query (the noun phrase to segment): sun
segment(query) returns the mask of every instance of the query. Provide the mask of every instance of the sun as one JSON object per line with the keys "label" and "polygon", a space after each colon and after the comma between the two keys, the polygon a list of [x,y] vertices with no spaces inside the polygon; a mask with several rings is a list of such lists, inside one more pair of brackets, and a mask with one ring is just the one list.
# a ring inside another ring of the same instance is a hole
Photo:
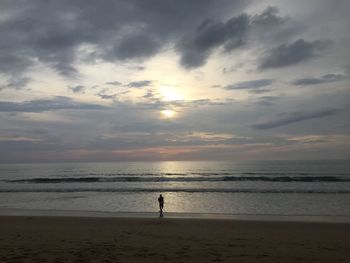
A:
{"label": "sun", "polygon": [[[160,99],[165,102],[169,102],[170,105],[171,103],[171,102],[184,100],[184,97],[182,93],[174,86],[167,86],[163,85],[158,88],[159,96],[160,94]],[[170,109],[164,109],[166,110],[162,110],[161,113],[163,119],[170,119],[176,117],[178,111]]]}
{"label": "sun", "polygon": [[173,118],[175,116],[176,112],[172,110],[162,110],[161,112],[164,118]]}

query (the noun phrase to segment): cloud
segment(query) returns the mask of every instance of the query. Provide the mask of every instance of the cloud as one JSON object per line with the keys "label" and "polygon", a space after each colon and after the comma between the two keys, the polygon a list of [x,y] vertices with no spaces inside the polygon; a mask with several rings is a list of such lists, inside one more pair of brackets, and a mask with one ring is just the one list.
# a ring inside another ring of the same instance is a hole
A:
{"label": "cloud", "polygon": [[[347,65],[349,56],[346,31],[349,18],[345,5],[332,7],[326,0],[299,1],[291,3],[284,1],[272,1],[275,6],[265,8],[269,3],[253,0],[105,0],[96,5],[96,0],[75,0],[45,1],[35,0],[15,1],[5,0],[0,3],[0,88],[8,87],[0,93],[0,139],[11,141],[6,147],[0,147],[2,159],[23,161],[33,158],[40,161],[46,160],[47,150],[52,151],[51,160],[85,159],[85,147],[96,153],[91,160],[109,160],[115,150],[141,152],[147,147],[155,147],[154,152],[143,153],[146,159],[162,159],[167,150],[158,151],[157,147],[178,145],[185,148],[194,145],[207,147],[209,142],[215,151],[193,146],[196,153],[180,157],[217,159],[242,158],[284,158],[270,149],[277,146],[282,151],[299,141],[317,141],[303,136],[314,134],[322,136],[336,133],[343,134],[349,132],[347,122],[349,92],[347,88],[348,76],[344,71],[328,71]],[[327,57],[305,67],[291,67],[286,71],[255,71],[273,53],[275,65],[266,68],[276,68],[276,57],[283,61],[277,64],[292,65],[327,55]],[[167,101],[158,89],[158,84],[170,85],[177,92],[184,93],[181,99]],[[297,90],[295,85],[305,86],[331,82],[338,87],[335,93],[325,89]],[[163,119],[161,110],[177,111],[173,118]],[[331,39],[336,46],[328,52],[322,39]],[[325,151],[331,159],[333,152],[313,149],[319,159]],[[235,138],[221,139],[221,135],[235,133]],[[251,147],[251,152],[244,157],[244,149],[237,146]],[[334,108],[344,109],[337,114],[328,111]],[[207,67],[193,72],[185,69],[197,69],[207,63]],[[66,91],[74,98],[50,96],[64,95]],[[98,150],[111,149],[101,157]],[[303,43],[292,49],[298,39]],[[34,129],[43,129],[45,133],[40,134]],[[133,159],[121,154],[120,159]],[[302,150],[293,154],[298,158]],[[287,131],[290,141],[282,131]],[[304,149],[317,146],[309,144]],[[25,78],[31,78],[29,86]],[[223,150],[228,145],[232,150]]]}
{"label": "cloud", "polygon": [[267,122],[253,125],[252,127],[256,129],[262,130],[267,129],[275,128],[306,120],[310,119],[321,118],[332,115],[336,114],[340,110],[338,109],[327,109],[325,110],[321,110],[314,112],[296,112],[287,114],[284,118],[277,120]]}
{"label": "cloud", "polygon": [[193,69],[204,65],[211,54],[216,49],[221,48],[224,53],[230,52],[238,48],[242,48],[248,45],[254,39],[275,39],[287,34],[294,35],[298,28],[293,24],[288,24],[290,17],[283,17],[278,15],[279,10],[275,7],[270,6],[261,13],[252,16],[244,13],[238,16],[231,18],[225,22],[209,19],[204,20],[191,34],[186,34],[177,45],[177,50],[180,55],[180,63],[184,68]]}
{"label": "cloud", "polygon": [[104,94],[100,92],[101,93],[95,94],[98,96],[102,99],[113,99],[117,98],[117,95],[119,94],[115,94],[107,95],[109,94]]}
{"label": "cloud", "polygon": [[159,94],[153,90],[152,89],[148,89],[142,97],[146,99],[149,99],[155,101],[159,101],[161,98],[160,94]]}
{"label": "cloud", "polygon": [[298,34],[305,29],[305,26],[299,23],[288,16],[283,16],[279,15],[279,9],[274,6],[268,6],[264,11],[259,14],[256,14],[251,17],[251,21],[250,25],[251,29],[251,37],[260,43],[265,42],[269,45],[284,42],[289,40],[294,37]]}
{"label": "cloud", "polygon": [[249,92],[252,93],[257,94],[261,94],[271,92],[271,90],[269,89],[250,89]]}
{"label": "cloud", "polygon": [[343,80],[346,76],[342,74],[327,74],[320,77],[314,77],[297,79],[292,82],[293,85],[300,86],[316,85],[320,84],[329,83],[335,82]]}
{"label": "cloud", "polygon": [[249,19],[247,15],[243,14],[237,17],[234,17],[224,23],[209,19],[206,20],[199,25],[193,34],[182,39],[177,48],[181,56],[180,61],[181,65],[186,68],[195,68],[204,65],[210,54],[213,49],[224,45],[224,50],[227,52],[244,45],[245,40],[245,36],[247,32],[249,23]]}
{"label": "cloud", "polygon": [[78,86],[69,86],[68,89],[75,93],[85,93],[86,87],[81,85],[76,85]]}
{"label": "cloud", "polygon": [[275,80],[271,79],[257,79],[259,80],[246,81],[233,84],[222,87],[227,90],[242,89],[258,89],[262,87],[270,86],[273,82]]}
{"label": "cloud", "polygon": [[311,42],[308,42],[303,39],[300,39],[290,44],[282,44],[275,48],[270,49],[266,54],[260,61],[259,68],[264,70],[265,69],[285,67],[293,65],[310,60],[311,59],[320,56],[322,51],[324,51],[329,45],[331,41],[325,41],[319,40]]}
{"label": "cloud", "polygon": [[[41,62],[65,77],[76,77],[79,73],[76,66],[80,59],[87,60],[92,57],[101,60],[112,62],[130,59],[144,59],[152,56],[161,51],[163,47],[181,36],[206,18],[222,14],[234,8],[238,10],[247,5],[247,1],[241,0],[221,0],[217,1],[207,0],[179,0],[175,2],[168,0],[157,0],[145,1],[135,0],[125,1],[121,0],[107,1],[97,5],[94,0],[62,0],[58,2],[52,2],[29,0],[23,2],[19,5],[10,1],[0,2],[0,12],[5,15],[0,24],[1,39],[0,72],[12,75],[20,74]],[[87,53],[83,59],[80,47],[84,47],[86,45],[93,47],[92,51]]]}
{"label": "cloud", "polygon": [[106,107],[101,105],[88,103],[77,102],[70,98],[62,96],[57,96],[52,99],[48,99],[36,100],[21,102],[10,102],[0,101],[0,112],[40,112],[58,110],[95,110],[106,109]]}
{"label": "cloud", "polygon": [[[114,63],[127,60],[143,61],[174,45],[180,57],[180,64],[186,68],[196,68],[204,65],[214,50],[219,49],[226,53],[244,46],[250,41],[249,34],[257,35],[271,39],[271,33],[287,28],[289,35],[293,35],[288,26],[291,22],[291,18],[279,16],[277,7],[268,7],[259,14],[249,15],[242,12],[242,8],[248,5],[251,1],[237,0],[179,0],[175,2],[168,0],[154,0],[145,2],[138,0],[125,1],[121,0],[106,1],[97,6],[93,0],[80,0],[74,1],[64,0],[54,4],[32,0],[28,0],[19,7],[15,3],[0,4],[0,11],[13,14],[2,21],[0,28],[1,35],[0,44],[3,53],[0,57],[0,72],[11,74],[22,73],[39,63],[44,64],[67,78],[74,78],[79,77],[78,66],[81,61],[89,61],[93,64],[97,61],[104,61]],[[225,21],[219,21],[219,17],[228,17],[229,13],[232,17]],[[80,51],[87,45],[92,49],[85,53]]]}
{"label": "cloud", "polygon": [[234,100],[230,99],[222,100],[200,99],[192,100],[183,100],[167,101],[163,101],[159,99],[155,96],[152,97],[150,93],[150,97],[146,96],[146,98],[148,98],[152,100],[149,102],[143,102],[137,103],[132,106],[134,109],[153,110],[166,110],[171,109],[176,110],[180,110],[180,111],[185,108],[193,109],[198,107],[215,106],[228,106],[233,104]]}
{"label": "cloud", "polygon": [[114,58],[121,60],[131,59],[138,58],[138,59],[150,57],[154,55],[159,51],[162,46],[161,41],[157,39],[157,36],[153,36],[146,32],[131,35],[123,38],[121,42],[116,45],[113,49]]}
{"label": "cloud", "polygon": [[273,27],[278,26],[287,22],[291,18],[287,17],[278,16],[279,10],[277,7],[272,6],[268,6],[261,14],[257,14],[253,16],[252,15],[251,22],[254,26],[269,28]]}
{"label": "cloud", "polygon": [[149,86],[152,84],[152,81],[148,80],[143,80],[141,81],[137,81],[131,82],[126,85],[127,86],[131,88],[141,88]]}
{"label": "cloud", "polygon": [[[279,98],[280,97],[272,96],[261,96],[263,97],[259,97],[255,100],[254,101],[255,104],[258,104],[264,106],[270,106],[275,104],[275,103]],[[255,89],[254,91],[256,91]],[[263,91],[262,93],[264,93]]]}
{"label": "cloud", "polygon": [[129,91],[125,91],[120,93],[108,94],[105,93],[109,91],[109,90],[110,89],[107,88],[103,89],[96,94],[98,96],[102,99],[116,99],[118,95],[126,93],[130,92]]}
{"label": "cloud", "polygon": [[111,82],[106,82],[103,84],[109,85],[118,86],[122,85],[122,83],[118,81],[109,81]]}
{"label": "cloud", "polygon": [[288,138],[288,141],[292,141],[292,142],[308,144],[322,143],[327,142],[329,141],[326,136],[312,135],[308,135],[304,136],[301,136]]}
{"label": "cloud", "polygon": [[22,77],[18,76],[17,78],[10,78],[4,86],[0,86],[0,90],[7,88],[11,88],[17,90],[19,90],[25,87],[31,80],[30,78],[26,77]]}
{"label": "cloud", "polygon": [[[10,76],[11,77],[13,77],[23,72],[24,70],[33,65],[33,61],[30,58],[21,56],[14,51],[16,50],[10,50],[12,49],[7,50],[2,47],[2,51],[0,55],[0,73],[6,74]],[[6,35],[2,33],[1,36],[3,37]],[[0,42],[1,44],[1,40],[0,38]],[[1,26],[0,29],[1,31]]]}

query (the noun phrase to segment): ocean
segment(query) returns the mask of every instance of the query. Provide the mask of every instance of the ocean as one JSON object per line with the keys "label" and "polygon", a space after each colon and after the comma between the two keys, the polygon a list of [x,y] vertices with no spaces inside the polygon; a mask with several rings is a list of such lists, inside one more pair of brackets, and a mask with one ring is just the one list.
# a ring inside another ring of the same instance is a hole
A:
{"label": "ocean", "polygon": [[299,215],[350,216],[350,161],[264,161],[230,162],[135,162],[93,163],[15,164],[0,164],[0,209],[17,209],[55,211],[130,212],[158,212],[157,198],[161,192],[165,199],[165,212],[186,213],[207,213],[243,215]]}

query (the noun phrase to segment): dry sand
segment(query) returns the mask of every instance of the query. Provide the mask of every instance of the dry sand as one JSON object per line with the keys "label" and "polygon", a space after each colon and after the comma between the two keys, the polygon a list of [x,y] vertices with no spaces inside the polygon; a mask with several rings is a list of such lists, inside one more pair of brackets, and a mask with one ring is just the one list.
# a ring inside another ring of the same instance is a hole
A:
{"label": "dry sand", "polygon": [[340,223],[265,222],[249,221],[195,219],[121,218],[85,218],[63,217],[11,217],[1,216],[0,221],[0,262],[158,262],[260,262],[350,262],[350,224]]}

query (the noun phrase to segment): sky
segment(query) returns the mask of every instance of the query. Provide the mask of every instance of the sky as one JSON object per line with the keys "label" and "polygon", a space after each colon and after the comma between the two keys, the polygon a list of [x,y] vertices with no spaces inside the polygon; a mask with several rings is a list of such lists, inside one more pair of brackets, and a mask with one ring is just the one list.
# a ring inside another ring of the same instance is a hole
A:
{"label": "sky", "polygon": [[349,24],[350,1],[346,0],[265,0],[74,0],[0,0],[0,162],[130,161],[213,160],[276,160],[345,159],[350,156],[350,44]]}

